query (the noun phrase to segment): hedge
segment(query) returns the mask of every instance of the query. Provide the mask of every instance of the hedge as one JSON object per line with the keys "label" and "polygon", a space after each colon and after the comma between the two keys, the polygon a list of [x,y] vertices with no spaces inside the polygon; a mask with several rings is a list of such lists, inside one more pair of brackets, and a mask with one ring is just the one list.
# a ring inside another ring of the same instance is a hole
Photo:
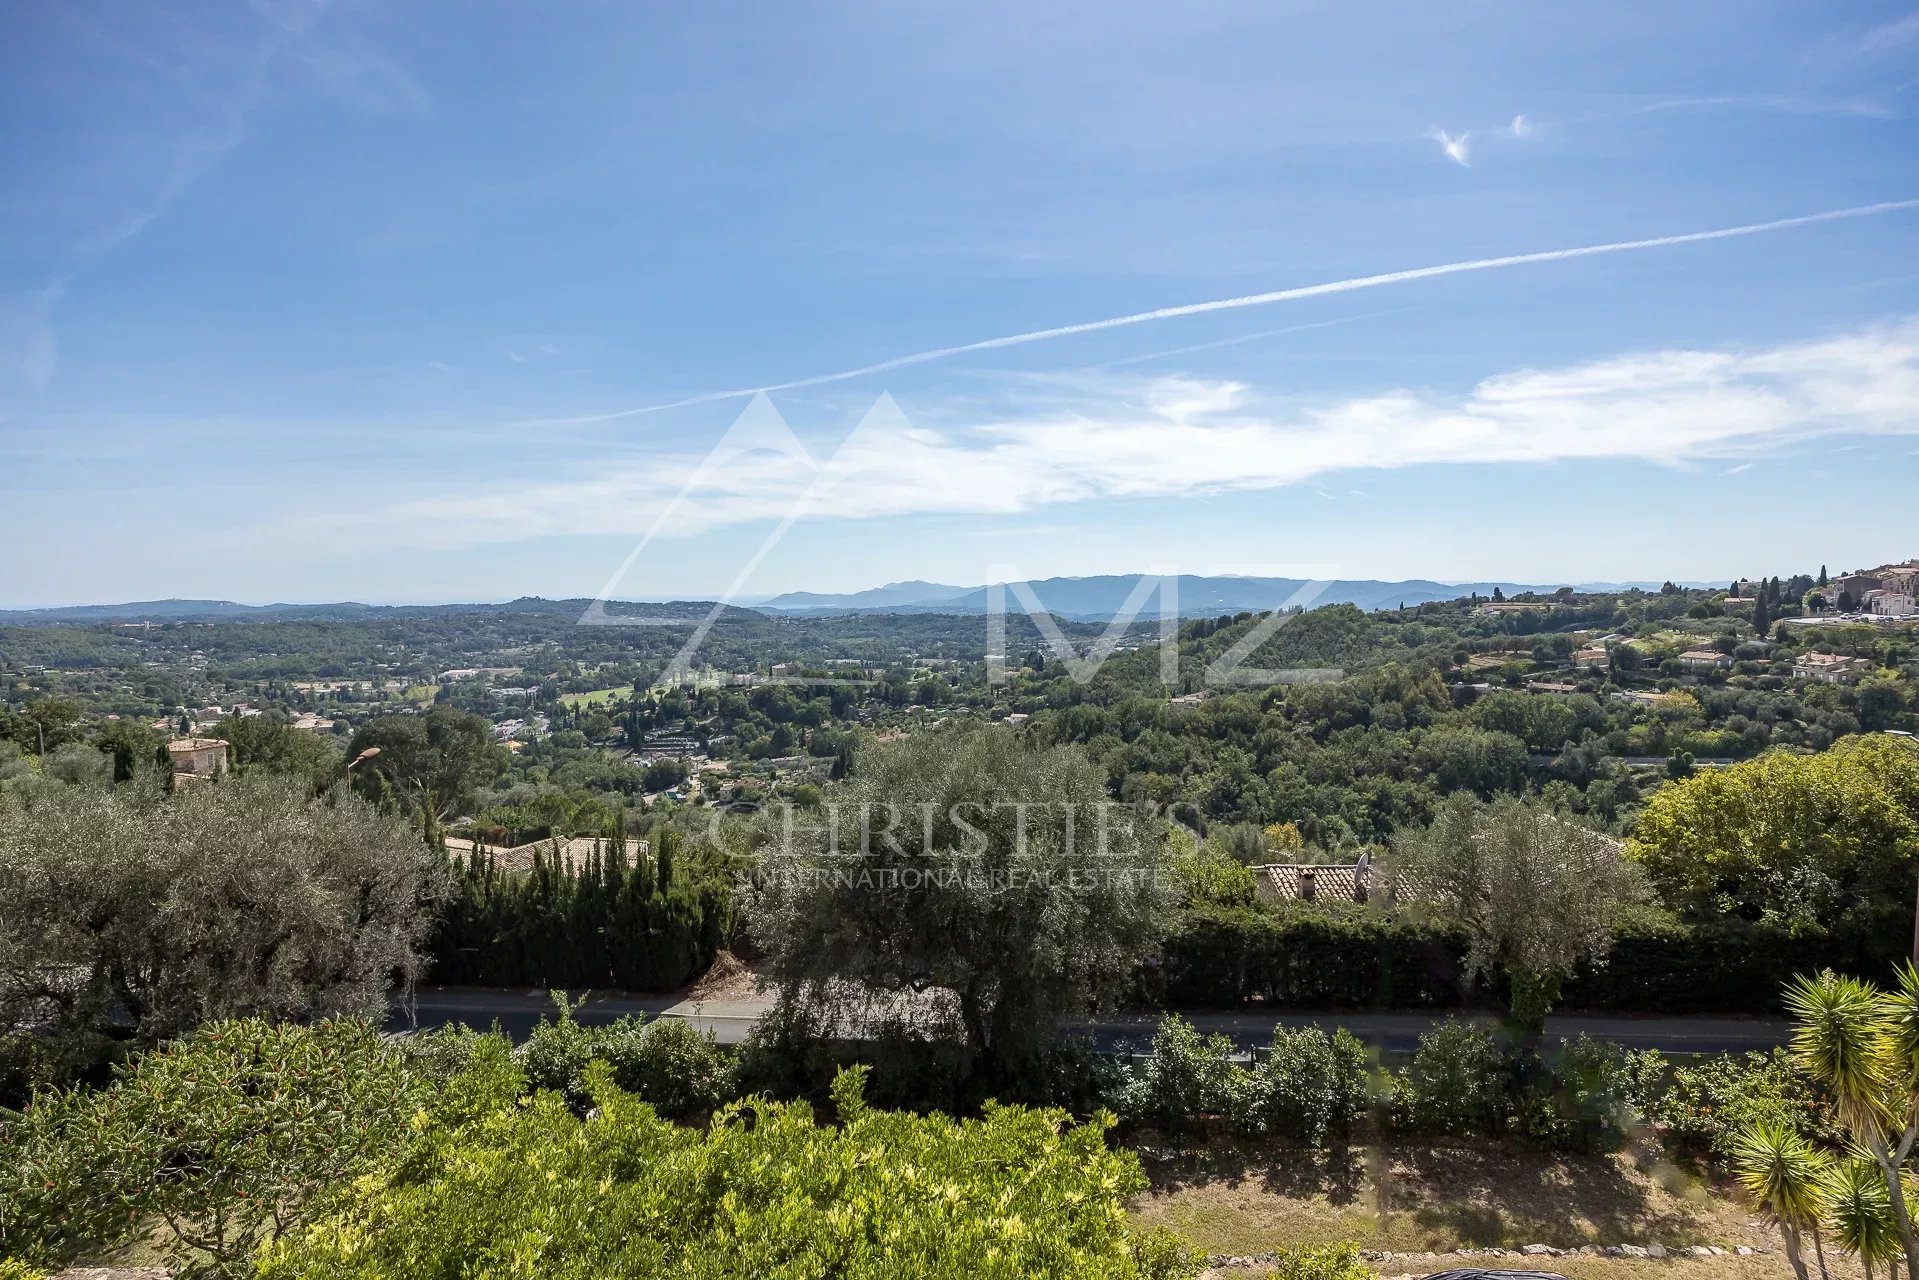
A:
{"label": "hedge", "polygon": [[1379,912],[1292,912],[1276,916],[1244,909],[1190,912],[1141,977],[1141,995],[1150,1002],[1185,1008],[1261,1003],[1284,1007],[1447,1007],[1462,1004],[1461,960],[1465,940],[1445,929],[1397,921]]}
{"label": "hedge", "polygon": [[484,853],[457,861],[451,895],[441,906],[428,945],[428,980],[439,984],[660,992],[676,990],[705,971],[731,931],[731,904],[727,886],[711,878],[691,883],[672,869],[673,838],[669,832],[659,840],[659,860],[641,855],[629,864],[622,841],[597,849],[581,867],[539,858],[529,872],[501,873]]}
{"label": "hedge", "polygon": [[[1149,1007],[1218,1008],[1255,1004],[1276,1008],[1328,1009],[1347,1008],[1418,1009],[1501,1003],[1502,991],[1477,989],[1463,978],[1464,938],[1450,928],[1395,919],[1378,911],[1316,908],[1270,914],[1247,910],[1198,910],[1188,913],[1138,978],[1136,996]],[[1828,968],[1885,982],[1904,952],[1909,935],[1876,919],[1829,932],[1792,932],[1776,926],[1730,918],[1706,923],[1638,922],[1620,933],[1605,964],[1585,967],[1568,983],[1558,1007],[1568,1011],[1665,1014],[1778,1014],[1783,986],[1792,975]]]}

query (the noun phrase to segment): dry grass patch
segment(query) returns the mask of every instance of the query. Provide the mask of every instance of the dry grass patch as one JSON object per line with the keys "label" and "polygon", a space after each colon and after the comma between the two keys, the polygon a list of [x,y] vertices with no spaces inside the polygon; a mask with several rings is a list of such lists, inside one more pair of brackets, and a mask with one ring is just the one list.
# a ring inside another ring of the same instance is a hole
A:
{"label": "dry grass patch", "polygon": [[[1198,1152],[1145,1163],[1154,1187],[1132,1206],[1141,1221],[1168,1226],[1208,1253],[1243,1254],[1351,1239],[1362,1248],[1403,1252],[1548,1244],[1559,1248],[1626,1243],[1749,1245],[1771,1244],[1772,1234],[1748,1208],[1687,1172],[1650,1156],[1554,1156],[1506,1146],[1357,1148],[1339,1155],[1298,1148],[1258,1148],[1213,1143]],[[1581,1259],[1552,1259],[1567,1273]]]}

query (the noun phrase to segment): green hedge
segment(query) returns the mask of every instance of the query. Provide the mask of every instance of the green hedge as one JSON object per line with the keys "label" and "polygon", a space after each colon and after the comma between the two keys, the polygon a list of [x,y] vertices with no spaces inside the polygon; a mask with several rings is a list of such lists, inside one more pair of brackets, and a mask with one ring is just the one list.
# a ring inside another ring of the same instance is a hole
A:
{"label": "green hedge", "polygon": [[428,946],[428,980],[438,984],[664,992],[677,989],[705,971],[731,930],[731,902],[727,886],[711,878],[691,883],[672,869],[676,839],[668,832],[658,838],[658,857],[629,860],[620,840],[599,848],[578,868],[541,859],[527,872],[500,873],[485,854],[456,862],[452,895],[441,905]]}
{"label": "green hedge", "polygon": [[[1190,911],[1139,977],[1137,995],[1147,1006],[1190,1009],[1258,1004],[1278,1008],[1442,1008],[1501,1003],[1500,990],[1474,990],[1463,978],[1464,939],[1449,928],[1398,920],[1377,911],[1317,908],[1272,914],[1246,910]],[[1793,975],[1827,968],[1885,981],[1905,951],[1910,933],[1881,919],[1859,919],[1836,931],[1796,934],[1774,926],[1729,919],[1700,924],[1642,922],[1622,931],[1606,964],[1587,967],[1569,982],[1558,1007],[1571,1011],[1671,1014],[1778,1014],[1783,986]]]}
{"label": "green hedge", "polygon": [[1263,1003],[1278,1006],[1329,1008],[1354,1007],[1420,1008],[1457,1006],[1462,1002],[1461,962],[1464,940],[1443,929],[1397,921],[1378,912],[1296,912],[1276,916],[1244,909],[1190,912],[1141,977],[1141,994],[1148,1002],[1184,1008]]}
{"label": "green hedge", "polygon": [[1781,1014],[1781,994],[1792,976],[1830,969],[1886,983],[1910,942],[1910,928],[1858,928],[1795,934],[1779,927],[1731,918],[1707,923],[1642,926],[1620,934],[1605,964],[1586,968],[1569,983],[1560,1002],[1564,1009],[1655,1014]]}

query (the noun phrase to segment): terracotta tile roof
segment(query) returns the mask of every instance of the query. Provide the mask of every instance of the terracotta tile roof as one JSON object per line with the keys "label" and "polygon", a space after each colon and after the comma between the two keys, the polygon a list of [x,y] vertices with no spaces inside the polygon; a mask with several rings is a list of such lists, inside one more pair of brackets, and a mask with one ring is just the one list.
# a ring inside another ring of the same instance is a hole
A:
{"label": "terracotta tile roof", "polygon": [[[1290,901],[1357,902],[1363,900],[1358,896],[1359,865],[1268,864],[1253,867],[1258,890],[1263,900],[1275,902]],[[1384,872],[1376,866],[1368,867],[1369,901],[1379,901],[1384,884]],[[1394,886],[1395,890],[1403,890],[1405,885],[1402,877]]]}
{"label": "terracotta tile roof", "polygon": [[[504,872],[518,872],[531,870],[538,855],[551,866],[563,861],[569,869],[580,870],[586,866],[596,844],[604,846],[611,842],[585,837],[545,839],[510,848],[487,846],[497,870]],[[463,857],[470,855],[474,845],[471,840],[450,836],[445,842],[448,852]],[[629,865],[636,857],[648,854],[650,847],[648,841],[629,837],[626,842]]]}

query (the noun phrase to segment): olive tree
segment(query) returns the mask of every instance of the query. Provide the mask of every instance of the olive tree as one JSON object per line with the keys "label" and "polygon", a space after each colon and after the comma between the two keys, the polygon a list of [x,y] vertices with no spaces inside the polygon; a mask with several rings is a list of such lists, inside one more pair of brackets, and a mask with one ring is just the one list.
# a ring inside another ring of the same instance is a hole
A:
{"label": "olive tree", "polygon": [[829,791],[823,809],[777,815],[744,907],[786,1011],[815,1011],[841,1031],[899,1018],[963,1041],[975,1066],[990,1075],[1049,1043],[1059,1022],[1118,994],[1161,935],[1173,897],[1165,824],[1148,813],[1109,801],[1101,772],[1076,748],[1039,746],[1002,728],[963,734],[923,734],[861,750],[857,775]]}
{"label": "olive tree", "polygon": [[264,775],[185,787],[169,797],[150,790],[41,784],[0,799],[0,1046],[35,1059],[51,1076],[98,1059],[114,1037],[154,1044],[209,1020],[238,1016],[383,1016],[391,983],[410,984],[420,969],[418,951],[443,881],[443,860],[400,820],[349,797],[316,799],[299,780]]}
{"label": "olive tree", "polygon": [[1530,1036],[1537,1036],[1566,979],[1581,962],[1605,957],[1622,913],[1647,895],[1642,877],[1618,841],[1548,810],[1510,797],[1483,806],[1467,797],[1455,797],[1442,805],[1429,828],[1403,832],[1394,843],[1391,861],[1393,876],[1414,909],[1429,909],[1459,925],[1467,939],[1466,967],[1482,979],[1500,971],[1508,978],[1512,1020]]}

